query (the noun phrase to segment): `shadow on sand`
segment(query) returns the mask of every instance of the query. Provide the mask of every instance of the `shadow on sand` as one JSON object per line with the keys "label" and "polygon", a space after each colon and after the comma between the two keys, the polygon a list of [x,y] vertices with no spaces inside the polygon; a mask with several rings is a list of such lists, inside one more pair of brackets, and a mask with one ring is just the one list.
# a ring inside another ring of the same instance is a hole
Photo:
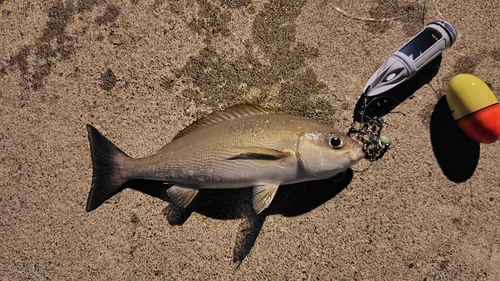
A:
{"label": "shadow on sand", "polygon": [[480,144],[469,138],[460,128],[457,123],[453,118],[447,103],[445,95],[437,103],[432,114],[430,124],[430,133],[431,141],[434,153],[440,167],[447,178],[452,181],[458,183],[464,182],[470,178],[474,172],[479,160],[480,152]]}
{"label": "shadow on sand", "polygon": [[[297,216],[308,212],[323,204],[341,192],[352,181],[353,171],[349,169],[342,175],[331,179],[294,184],[280,187],[270,207],[257,216],[252,207],[252,188],[238,189],[202,190],[186,208],[177,207],[172,202],[162,211],[170,225],[181,225],[190,217],[191,213],[195,212],[214,219],[228,220],[237,219],[242,219],[233,250],[233,261],[239,266],[252,249],[267,216],[279,214],[288,217]],[[133,189],[167,202],[171,202],[166,192],[170,186],[161,182],[142,180],[136,180],[129,183],[124,187]]]}
{"label": "shadow on sand", "polygon": [[[447,178],[452,181],[458,183],[463,182],[470,178],[474,172],[478,162],[479,156],[479,143],[472,140],[465,135],[458,126],[451,114],[445,97],[443,96],[436,105],[432,113],[430,125],[430,136],[434,154],[440,167]],[[414,76],[409,80],[386,92],[378,96],[365,99],[364,95],[361,96],[356,105],[353,116],[353,120],[359,122],[367,122],[370,117],[382,117],[390,112],[424,85],[430,82],[438,72],[443,55],[439,55]]]}

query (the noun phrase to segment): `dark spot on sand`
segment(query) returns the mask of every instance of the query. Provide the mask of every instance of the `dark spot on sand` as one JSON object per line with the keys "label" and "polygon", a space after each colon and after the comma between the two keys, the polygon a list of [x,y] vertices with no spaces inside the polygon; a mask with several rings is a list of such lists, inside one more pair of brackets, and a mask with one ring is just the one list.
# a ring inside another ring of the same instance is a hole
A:
{"label": "dark spot on sand", "polygon": [[190,5],[188,4],[187,4],[182,1],[167,1],[167,8],[170,12],[175,14],[179,14],[183,12],[186,5]]}
{"label": "dark spot on sand", "polygon": [[440,262],[439,266],[440,270],[445,270],[448,266],[450,262],[450,260],[444,260]]}
{"label": "dark spot on sand", "polygon": [[52,39],[62,35],[64,32],[66,27],[72,19],[74,11],[74,7],[69,3],[65,5],[60,2],[50,8],[49,7],[48,15],[49,19],[43,32],[43,35],[41,39],[42,42],[47,43],[51,41]]}
{"label": "dark spot on sand", "polygon": [[191,30],[196,33],[202,35],[206,36],[204,40],[208,43],[212,37],[217,34],[221,34],[223,36],[229,36],[229,29],[227,26],[231,18],[229,11],[224,11],[219,7],[211,4],[205,0],[197,0],[199,6],[197,18],[195,16],[192,21],[188,25]]}
{"label": "dark spot on sand", "polygon": [[117,79],[115,75],[111,69],[107,69],[107,71],[101,74],[101,83],[100,87],[105,90],[108,91],[109,91],[116,85]]}
{"label": "dark spot on sand", "polygon": [[[10,65],[17,65],[24,77],[26,82],[35,90],[43,86],[43,81],[46,76],[50,74],[55,62],[60,59],[65,60],[69,58],[74,52],[74,40],[71,36],[65,35],[65,30],[69,23],[72,21],[75,9],[72,3],[67,3],[57,2],[54,6],[50,7],[47,15],[49,19],[45,27],[42,32],[42,36],[36,39],[33,45],[26,45],[22,47],[18,53],[11,58]],[[36,59],[29,64],[27,59],[30,54],[35,55]]]}
{"label": "dark spot on sand", "polygon": [[90,11],[96,6],[100,3],[99,2],[98,0],[79,0],[77,3],[77,9],[78,13],[87,12],[85,11]]}
{"label": "dark spot on sand", "polygon": [[193,92],[186,93],[197,102],[201,102],[205,99],[216,104],[225,101],[226,106],[230,102],[243,102],[241,95],[253,87],[264,87],[272,83],[277,82],[277,78],[273,72],[272,67],[262,65],[253,57],[249,55],[241,57],[232,62],[226,61],[217,54],[213,48],[204,48],[198,56],[191,57],[184,67],[178,71],[177,75],[181,77],[185,81],[193,83],[199,90],[200,95]]}
{"label": "dark spot on sand", "polygon": [[[211,44],[221,36],[226,35],[226,25],[231,19],[229,13],[221,11],[219,7],[211,5],[205,1],[198,1],[201,7],[198,17],[189,24],[192,31],[205,36],[206,47],[196,55],[189,58],[184,67],[175,71],[175,79],[183,83],[189,83],[193,84],[193,90],[184,90],[181,96],[185,99],[213,107],[228,106],[241,102],[265,103],[271,90],[279,89],[278,98],[280,108],[286,108],[287,112],[300,112],[300,116],[306,113],[317,117],[323,113],[327,116],[331,116],[332,108],[317,94],[324,94],[327,90],[327,85],[319,80],[313,69],[307,66],[307,60],[319,57],[318,49],[296,40],[296,20],[300,13],[305,1],[299,1],[295,3],[283,1],[272,1],[264,5],[264,9],[256,15],[252,25],[252,38],[243,44],[245,54],[229,59],[219,55],[216,47]],[[247,5],[247,1],[225,1],[226,5],[242,6]],[[166,82],[166,89],[174,82]],[[303,108],[302,104],[311,104],[307,108]]]}
{"label": "dark spot on sand", "polygon": [[495,47],[491,52],[491,54],[494,60],[496,61],[500,61],[500,47]]}
{"label": "dark spot on sand", "polygon": [[14,56],[10,58],[10,65],[17,65],[19,69],[23,75],[26,75],[28,71],[28,65],[27,58],[30,53],[30,47],[28,46],[23,46],[21,50]]}
{"label": "dark spot on sand", "polygon": [[297,3],[290,3],[278,1],[273,1],[270,3],[266,4],[264,10],[259,12],[253,24],[253,34],[255,43],[277,63],[281,63],[288,58],[290,58],[290,51],[295,42],[296,30],[295,20],[300,14],[302,6],[305,4],[305,1],[297,1]]}
{"label": "dark spot on sand", "polygon": [[175,83],[175,80],[170,78],[162,78],[160,84],[161,87],[168,91],[171,91]]}
{"label": "dark spot on sand", "polygon": [[12,14],[12,11],[8,10],[2,10],[1,12],[3,16],[8,17]]}
{"label": "dark spot on sand", "polygon": [[95,23],[100,26],[103,25],[110,23],[112,23],[116,20],[120,13],[120,11],[118,7],[112,4],[109,4],[106,8],[105,12],[100,16],[96,18]]}
{"label": "dark spot on sand", "polygon": [[137,215],[134,213],[133,213],[130,222],[131,220],[131,223],[135,224],[139,223],[139,219]]}
{"label": "dark spot on sand", "polygon": [[238,8],[245,7],[251,4],[251,0],[222,0],[222,3],[223,5],[228,7],[229,8]]}

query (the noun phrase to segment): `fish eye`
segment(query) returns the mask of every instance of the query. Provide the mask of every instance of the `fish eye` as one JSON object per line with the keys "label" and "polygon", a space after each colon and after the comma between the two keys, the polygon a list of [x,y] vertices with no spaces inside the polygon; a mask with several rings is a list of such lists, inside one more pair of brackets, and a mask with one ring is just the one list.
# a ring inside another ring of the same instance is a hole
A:
{"label": "fish eye", "polygon": [[329,137],[329,143],[331,147],[335,149],[339,149],[343,147],[344,146],[344,142],[342,138],[337,135],[332,135],[330,136]]}

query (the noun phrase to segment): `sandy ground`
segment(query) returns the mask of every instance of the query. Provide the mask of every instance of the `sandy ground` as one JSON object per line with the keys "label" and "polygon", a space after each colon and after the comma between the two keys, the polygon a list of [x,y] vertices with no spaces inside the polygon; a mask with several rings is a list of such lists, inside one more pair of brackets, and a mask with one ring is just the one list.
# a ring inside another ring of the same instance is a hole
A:
{"label": "sandy ground", "polygon": [[[444,96],[450,78],[459,73],[471,73],[483,79],[500,98],[500,4],[498,0],[386,1],[255,1],[251,0],[119,1],[0,1],[0,279],[5,280],[449,280],[500,280],[500,187],[498,159],[500,144],[480,145],[461,135],[449,114]],[[202,191],[186,210],[171,205],[161,182],[136,182],[91,213],[84,212],[92,175],[86,124],[93,124],[130,156],[137,157],[154,153],[196,118],[238,103],[254,102],[281,112],[317,119],[347,133],[366,80],[389,55],[435,18],[444,18],[454,25],[459,34],[457,41],[430,69],[432,74],[423,82],[404,86],[407,94],[384,120],[388,123],[383,132],[393,143],[383,158],[372,163],[361,161],[341,182],[321,181],[282,187],[268,210],[258,217],[251,212],[251,189]]]}

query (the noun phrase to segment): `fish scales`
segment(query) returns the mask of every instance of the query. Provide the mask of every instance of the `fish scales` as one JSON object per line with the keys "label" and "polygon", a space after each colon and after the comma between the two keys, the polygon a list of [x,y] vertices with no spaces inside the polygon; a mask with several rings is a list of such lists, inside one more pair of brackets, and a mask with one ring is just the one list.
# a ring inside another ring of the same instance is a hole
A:
{"label": "fish scales", "polygon": [[[207,168],[220,168],[235,170],[231,172],[237,172],[241,165],[256,166],[260,164],[269,165],[269,163],[262,163],[258,161],[227,161],[228,158],[245,152],[244,148],[259,147],[264,147],[280,151],[284,149],[296,149],[300,132],[295,132],[281,126],[281,122],[271,119],[266,116],[259,117],[268,124],[266,128],[255,132],[247,132],[248,123],[235,121],[230,124],[217,124],[212,128],[201,130],[183,138],[173,142],[169,145],[164,147],[160,152],[168,161],[159,160],[153,165],[158,165],[165,173],[173,167],[186,167],[200,171]],[[178,179],[180,175],[175,175],[170,180]]]}

